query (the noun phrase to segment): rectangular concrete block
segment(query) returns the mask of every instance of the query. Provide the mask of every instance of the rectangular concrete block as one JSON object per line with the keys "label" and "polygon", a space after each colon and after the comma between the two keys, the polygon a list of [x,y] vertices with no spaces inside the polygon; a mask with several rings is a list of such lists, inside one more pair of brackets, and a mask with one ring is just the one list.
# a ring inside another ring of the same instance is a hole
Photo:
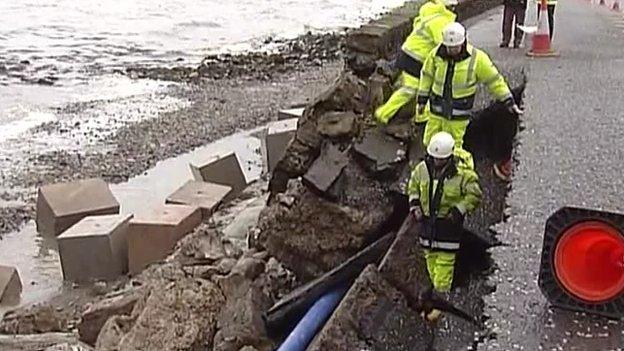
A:
{"label": "rectangular concrete block", "polygon": [[22,290],[22,285],[17,269],[13,267],[0,265],[0,303],[5,304],[15,304],[19,302],[20,297]]}
{"label": "rectangular concrete block", "polygon": [[119,213],[120,206],[110,190],[108,184],[100,179],[89,179],[79,181],[49,185],[44,186],[39,189],[37,202],[36,217],[37,230],[42,234],[49,235],[58,235],[85,217],[96,215],[115,214]]}
{"label": "rectangular concrete block", "polygon": [[163,206],[141,213],[137,213],[130,223],[130,229],[128,235],[128,260],[130,273],[134,274],[142,271],[145,267],[151,263],[159,261],[167,257],[173,250],[178,240],[182,238],[193,230],[201,223],[202,217],[201,211],[198,207],[182,205],[163,205]]}
{"label": "rectangular concrete block", "polygon": [[300,118],[303,114],[305,107],[300,107],[296,108],[287,109],[279,110],[278,113],[278,120],[283,120],[295,118]]}
{"label": "rectangular concrete block", "polygon": [[57,238],[63,273],[65,280],[76,282],[86,282],[96,280],[111,280],[127,272],[127,237],[131,215],[105,215],[86,217],[63,233]]}
{"label": "rectangular concrete block", "polygon": [[213,155],[202,160],[190,162],[190,168],[195,180],[223,185],[231,187],[233,191],[223,200],[226,202],[237,196],[247,186],[247,182],[241,166],[235,152],[224,152],[224,153]]}
{"label": "rectangular concrete block", "polygon": [[278,121],[272,123],[268,126],[265,137],[262,141],[262,148],[264,161],[268,172],[272,172],[277,164],[277,163],[283,156],[290,140],[294,137],[297,127],[298,118],[291,118],[286,120]]}
{"label": "rectangular concrete block", "polygon": [[198,207],[201,208],[203,220],[209,218],[212,214],[224,200],[232,191],[232,187],[228,186],[198,181],[190,180],[166,198],[166,204],[178,204]]}

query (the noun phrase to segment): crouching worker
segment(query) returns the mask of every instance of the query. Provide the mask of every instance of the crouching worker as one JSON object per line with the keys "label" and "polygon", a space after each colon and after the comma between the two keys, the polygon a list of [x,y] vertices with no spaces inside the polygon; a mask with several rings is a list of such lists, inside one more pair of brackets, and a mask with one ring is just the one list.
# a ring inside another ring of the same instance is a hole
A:
{"label": "crouching worker", "polygon": [[424,161],[420,162],[413,170],[408,185],[408,194],[410,202],[410,213],[417,222],[422,221],[422,229],[419,234],[419,241],[424,250],[428,272],[434,289],[439,292],[449,292],[452,285],[456,253],[459,251],[465,215],[474,211],[481,201],[482,194],[478,181],[478,176],[471,167],[461,167],[461,162],[454,154],[455,141],[448,132],[439,132],[432,136],[427,149],[427,155]]}

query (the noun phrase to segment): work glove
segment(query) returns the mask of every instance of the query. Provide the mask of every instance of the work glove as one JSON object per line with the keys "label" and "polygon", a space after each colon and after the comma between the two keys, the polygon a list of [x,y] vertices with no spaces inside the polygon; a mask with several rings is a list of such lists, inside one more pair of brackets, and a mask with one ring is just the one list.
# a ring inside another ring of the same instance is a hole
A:
{"label": "work glove", "polygon": [[437,321],[441,318],[442,314],[440,310],[436,309],[433,309],[427,313],[425,311],[421,312],[421,317],[427,322],[432,325],[438,324],[437,323]]}
{"label": "work glove", "polygon": [[508,108],[510,113],[514,114],[519,116],[524,114],[524,112],[518,105],[514,103],[513,105],[512,105]]}
{"label": "work glove", "polygon": [[450,218],[453,222],[454,223],[459,224],[463,224],[464,216],[456,207],[453,207],[450,211]]}
{"label": "work glove", "polygon": [[423,216],[423,215],[422,211],[419,206],[413,206],[411,207],[410,208],[410,213],[414,219],[414,220],[418,222],[422,220]]}

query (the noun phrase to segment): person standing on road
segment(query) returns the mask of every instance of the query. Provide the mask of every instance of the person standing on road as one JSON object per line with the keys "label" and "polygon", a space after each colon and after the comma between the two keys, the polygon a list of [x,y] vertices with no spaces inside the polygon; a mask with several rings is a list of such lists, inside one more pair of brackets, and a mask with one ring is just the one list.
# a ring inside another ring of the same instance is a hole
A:
{"label": "person standing on road", "polygon": [[[421,6],[418,16],[414,19],[412,32],[405,41],[399,51],[395,65],[401,72],[395,85],[399,87],[383,105],[376,109],[375,114],[376,120],[383,124],[387,124],[404,105],[414,100],[418,89],[420,72],[425,58],[433,48],[442,42],[442,30],[446,25],[455,21],[457,15],[453,12],[459,0],[431,0]],[[426,122],[416,120],[417,123]]]}
{"label": "person standing on road", "polygon": [[465,215],[475,210],[481,201],[482,194],[477,175],[473,169],[459,166],[460,161],[457,157],[453,156],[455,144],[453,137],[448,132],[439,132],[433,136],[427,148],[427,155],[424,161],[420,162],[412,171],[407,190],[410,206],[410,214],[415,221],[424,223],[419,234],[419,241],[424,250],[428,272],[435,290],[439,292],[450,292],[452,285],[456,253],[459,249],[463,230],[463,224]]}
{"label": "person standing on road", "polygon": [[[448,25],[443,31],[443,43],[430,52],[425,61],[421,72],[419,89],[417,99],[417,114],[424,114],[427,102],[430,106],[423,139],[424,146],[428,145],[433,135],[441,131],[449,132],[454,138],[456,148],[462,148],[464,136],[471,117],[478,84],[483,84],[495,98],[506,106],[511,113],[522,114],[523,112],[515,102],[512,94],[504,78],[499,73],[496,67],[485,52],[467,43],[465,29],[461,24],[456,22]],[[511,173],[511,169],[504,169],[495,164],[495,171]],[[501,164],[506,165],[509,160],[504,160]]]}
{"label": "person standing on road", "polygon": [[514,34],[513,47],[515,48],[519,48],[523,38],[523,32],[517,25],[524,25],[525,14],[527,6],[527,0],[504,0],[504,8],[502,28],[502,41],[499,47],[504,48],[508,47],[511,41],[512,29]]}
{"label": "person standing on road", "polygon": [[[547,9],[549,25],[549,30],[550,40],[552,43],[552,39],[554,34],[554,16],[555,10],[558,0],[547,0]],[[541,0],[538,0],[538,20],[541,13],[540,9],[541,7]]]}

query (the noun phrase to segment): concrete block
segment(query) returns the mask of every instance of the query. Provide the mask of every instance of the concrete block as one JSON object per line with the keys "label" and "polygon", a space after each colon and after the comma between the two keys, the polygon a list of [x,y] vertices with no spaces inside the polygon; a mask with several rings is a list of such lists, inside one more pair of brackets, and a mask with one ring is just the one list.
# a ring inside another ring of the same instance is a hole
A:
{"label": "concrete block", "polygon": [[111,280],[127,272],[127,237],[131,215],[104,215],[86,217],[63,233],[57,238],[64,279],[75,282],[86,282],[94,280]]}
{"label": "concrete block", "polygon": [[272,172],[280,159],[282,158],[289,143],[293,138],[297,129],[298,118],[292,118],[290,119],[274,122],[268,125],[265,137],[262,142],[262,146],[263,156],[268,172]]}
{"label": "concrete block", "polygon": [[13,304],[18,303],[22,290],[22,284],[17,270],[13,267],[0,265],[0,303]]}
{"label": "concrete block", "polygon": [[193,230],[201,223],[202,217],[201,211],[198,207],[182,205],[163,205],[163,206],[141,213],[137,213],[130,223],[130,228],[128,234],[128,260],[130,273],[134,274],[139,272],[145,268],[148,264],[159,261],[167,257],[173,250],[177,242],[187,234]]}
{"label": "concrete block", "polygon": [[247,186],[247,182],[241,166],[235,152],[224,152],[219,154],[213,155],[202,160],[191,162],[190,167],[192,173],[195,180],[229,186],[232,188],[232,192],[223,200],[226,202],[234,198]]}
{"label": "concrete block", "polygon": [[298,107],[300,108],[295,108],[279,110],[278,113],[278,120],[283,120],[295,118],[299,118],[302,116],[305,109],[304,107]]}
{"label": "concrete block", "polygon": [[111,214],[118,214],[120,206],[110,190],[107,183],[100,179],[88,179],[80,181],[47,185],[40,188],[38,194],[36,219],[37,229],[41,234],[52,235],[58,235],[87,216]]}
{"label": "concrete block", "polygon": [[190,180],[166,198],[166,203],[193,206],[201,208],[203,220],[209,218],[212,214],[229,194],[232,192],[232,188],[228,186],[198,181]]}

